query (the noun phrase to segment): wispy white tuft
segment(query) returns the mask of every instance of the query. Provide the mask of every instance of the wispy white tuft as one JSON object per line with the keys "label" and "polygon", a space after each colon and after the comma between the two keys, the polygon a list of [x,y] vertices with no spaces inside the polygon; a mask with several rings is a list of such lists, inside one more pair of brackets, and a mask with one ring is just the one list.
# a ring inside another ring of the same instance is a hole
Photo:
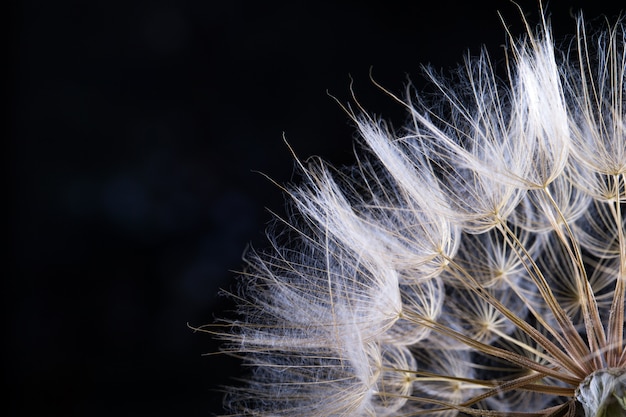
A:
{"label": "wispy white tuft", "polygon": [[580,17],[576,37],[564,51],[556,49],[547,20],[507,50],[507,80],[498,80],[486,53],[465,62],[461,78],[451,85],[431,72],[427,74],[439,93],[439,101],[427,101],[409,89],[406,98],[393,97],[408,110],[409,122],[401,131],[392,131],[385,122],[346,105],[364,145],[353,168],[336,170],[317,160],[300,164],[304,181],[287,190],[294,211],[287,220],[279,219],[269,234],[270,249],[248,252],[239,294],[239,318],[209,328],[225,341],[224,351],[242,356],[252,371],[246,385],[229,390],[226,405],[233,416],[334,416],[560,416],[613,417],[626,414],[626,351],[624,337],[626,274],[626,37],[623,20],[591,34]]}

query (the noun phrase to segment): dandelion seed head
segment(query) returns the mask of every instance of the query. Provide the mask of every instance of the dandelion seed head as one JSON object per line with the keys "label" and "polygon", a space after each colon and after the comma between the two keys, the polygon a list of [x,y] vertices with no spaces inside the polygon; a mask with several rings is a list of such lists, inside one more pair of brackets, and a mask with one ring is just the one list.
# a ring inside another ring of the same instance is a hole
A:
{"label": "dandelion seed head", "polygon": [[465,61],[462,78],[452,85],[431,71],[426,72],[441,100],[432,107],[409,88],[405,98],[393,97],[408,110],[409,122],[398,132],[360,108],[345,107],[360,135],[361,150],[354,167],[336,170],[319,161],[299,162],[304,181],[286,190],[294,212],[286,219],[277,219],[268,250],[247,252],[247,269],[242,273],[238,319],[223,322],[231,331],[209,330],[225,341],[224,351],[243,356],[253,370],[247,385],[230,390],[226,403],[233,415],[276,416],[523,416],[560,416],[613,417],[626,414],[626,348],[624,339],[626,288],[626,35],[623,20],[591,34],[580,17],[576,36],[566,50],[556,49],[546,17],[536,31],[530,29],[524,39],[510,43],[506,80],[497,79],[487,53]]}

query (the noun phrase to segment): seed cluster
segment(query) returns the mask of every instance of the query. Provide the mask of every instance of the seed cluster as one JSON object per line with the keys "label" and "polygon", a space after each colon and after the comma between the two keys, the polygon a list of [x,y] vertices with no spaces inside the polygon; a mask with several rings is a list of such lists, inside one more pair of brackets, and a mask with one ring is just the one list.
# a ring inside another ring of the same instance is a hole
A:
{"label": "seed cluster", "polygon": [[234,415],[275,416],[537,416],[623,416],[626,412],[626,352],[624,340],[624,311],[626,280],[626,35],[622,21],[591,35],[579,17],[577,34],[565,51],[556,50],[547,21],[508,48],[507,80],[498,80],[486,53],[466,61],[454,83],[447,83],[431,72],[427,74],[441,97],[427,100],[408,88],[405,98],[394,97],[409,112],[406,127],[397,132],[356,105],[345,107],[359,131],[361,149],[354,167],[336,170],[317,160],[299,162],[304,182],[286,189],[293,207],[289,219],[278,219],[269,234],[270,249],[248,252],[238,295],[240,318],[206,327],[225,341],[224,351],[243,356],[253,370],[247,385],[229,390],[226,405]]}

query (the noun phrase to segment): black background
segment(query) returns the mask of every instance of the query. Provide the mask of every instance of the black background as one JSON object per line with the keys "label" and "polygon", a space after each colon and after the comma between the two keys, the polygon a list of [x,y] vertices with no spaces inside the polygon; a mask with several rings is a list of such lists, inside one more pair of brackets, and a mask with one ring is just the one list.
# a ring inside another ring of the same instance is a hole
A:
{"label": "black background", "polygon": [[[217,294],[219,288],[229,288],[247,243],[262,247],[264,227],[271,217],[265,208],[282,213],[282,193],[256,170],[282,183],[297,181],[290,152],[282,139],[283,132],[299,158],[317,154],[338,165],[351,163],[353,132],[347,117],[327,92],[344,102],[350,100],[350,76],[358,101],[371,111],[402,122],[402,109],[370,82],[368,73],[391,91],[401,93],[407,75],[421,87],[420,63],[451,69],[468,50],[476,55],[483,44],[497,61],[502,61],[506,34],[496,10],[500,10],[514,36],[524,31],[516,6],[508,1],[451,1],[392,3],[293,1],[289,2],[136,0],[82,1],[13,1],[10,11],[8,62],[9,131],[4,153],[7,178],[8,238],[7,265],[2,294],[5,308],[3,374],[9,386],[8,416],[209,416],[220,411],[221,393],[214,391],[239,373],[236,361],[222,356],[202,356],[218,348],[208,335],[188,329],[210,322],[231,306]],[[616,16],[620,9],[610,1],[554,2],[548,6],[557,38],[576,29],[570,12],[583,8],[587,17]],[[537,2],[522,2],[531,22],[538,22]]]}

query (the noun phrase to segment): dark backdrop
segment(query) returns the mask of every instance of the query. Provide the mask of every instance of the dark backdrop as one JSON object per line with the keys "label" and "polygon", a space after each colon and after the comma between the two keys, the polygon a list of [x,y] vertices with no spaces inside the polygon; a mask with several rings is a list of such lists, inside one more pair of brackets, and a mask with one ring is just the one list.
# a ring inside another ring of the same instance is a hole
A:
{"label": "dark backdrop", "polygon": [[[513,35],[524,31],[517,10],[510,1],[436,1],[427,7],[417,0],[402,6],[390,1],[367,4],[356,0],[329,5],[305,0],[288,2],[183,0],[31,1],[13,1],[9,10],[8,139],[4,151],[7,177],[8,245],[2,295],[5,312],[3,374],[9,386],[8,416],[207,416],[220,411],[221,394],[214,390],[240,372],[234,359],[202,356],[218,348],[209,336],[187,328],[208,323],[230,306],[216,295],[220,287],[228,289],[247,243],[263,246],[263,230],[271,217],[264,207],[283,212],[282,194],[258,170],[283,183],[295,180],[290,153],[282,140],[282,132],[301,158],[317,154],[336,164],[351,163],[353,133],[346,116],[326,91],[344,102],[350,99],[350,75],[359,101],[369,109],[401,123],[403,109],[374,87],[367,75],[371,66],[376,80],[394,92],[401,92],[407,74],[421,86],[419,65],[429,63],[436,68],[451,68],[467,50],[477,54],[482,44],[500,61],[506,32],[495,10],[500,9]],[[588,17],[618,14],[611,1],[554,2],[550,7],[557,37],[576,28],[569,12],[585,4]],[[535,1],[523,3],[532,22],[538,21]]]}

